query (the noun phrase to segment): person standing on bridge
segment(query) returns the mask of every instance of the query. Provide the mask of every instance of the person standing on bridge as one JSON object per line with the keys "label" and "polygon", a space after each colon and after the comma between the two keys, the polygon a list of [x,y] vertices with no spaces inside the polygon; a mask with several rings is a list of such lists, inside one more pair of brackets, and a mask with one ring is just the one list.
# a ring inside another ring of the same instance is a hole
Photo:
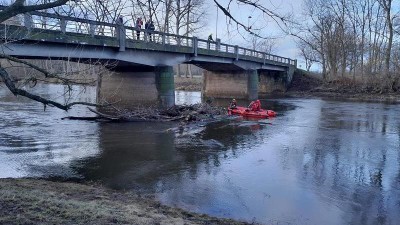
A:
{"label": "person standing on bridge", "polygon": [[150,22],[148,19],[145,23],[144,27],[145,31],[145,40],[147,40],[146,36],[148,36],[150,40],[150,36],[149,27]]}
{"label": "person standing on bridge", "polygon": [[121,14],[118,18],[118,22],[116,22],[122,25],[124,24],[123,17]]}
{"label": "person standing on bridge", "polygon": [[212,36],[212,32],[208,37],[208,41],[212,42],[213,41],[214,41]]}
{"label": "person standing on bridge", "polygon": [[207,48],[210,49],[210,42],[213,42],[214,41],[212,36],[212,32],[208,37]]}
{"label": "person standing on bridge", "polygon": [[141,18],[139,16],[136,21],[135,28],[137,28],[136,32],[137,38],[137,40],[140,40],[140,31],[142,28],[143,22]]}
{"label": "person standing on bridge", "polygon": [[[153,22],[151,19],[150,21],[148,29],[150,30],[149,37],[151,42],[152,40],[153,42],[152,37],[152,33],[151,32],[155,31],[155,27]],[[153,40],[155,38],[153,34]]]}

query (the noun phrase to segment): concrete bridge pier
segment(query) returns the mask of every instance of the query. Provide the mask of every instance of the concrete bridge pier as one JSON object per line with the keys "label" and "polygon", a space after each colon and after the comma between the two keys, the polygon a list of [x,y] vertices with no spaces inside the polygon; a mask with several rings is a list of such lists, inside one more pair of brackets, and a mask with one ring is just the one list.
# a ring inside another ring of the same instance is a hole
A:
{"label": "concrete bridge pier", "polygon": [[151,106],[170,107],[175,104],[175,94],[173,68],[169,66],[159,66],[157,67],[148,67],[142,68],[138,67],[134,67],[127,69],[111,72],[110,75],[105,75],[98,78],[97,95],[97,102],[100,104],[106,102],[111,103],[115,103],[114,105],[119,108],[126,109],[132,109],[138,106]]}
{"label": "concrete bridge pier", "polygon": [[291,83],[294,71],[294,69],[290,68],[289,70],[285,71],[276,71],[260,70],[259,73],[259,94],[261,95],[265,95],[270,94],[276,92],[286,92],[288,85]]}
{"label": "concrete bridge pier", "polygon": [[204,73],[203,92],[202,90],[203,97],[226,98],[234,98],[241,99],[254,100],[258,98],[258,75],[257,70],[247,70],[245,71],[205,71]]}

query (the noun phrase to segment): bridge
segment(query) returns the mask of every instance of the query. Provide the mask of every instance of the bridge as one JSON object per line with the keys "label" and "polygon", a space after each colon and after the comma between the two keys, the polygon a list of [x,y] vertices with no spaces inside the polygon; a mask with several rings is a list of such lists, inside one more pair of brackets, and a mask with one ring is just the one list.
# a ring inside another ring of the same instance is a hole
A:
{"label": "bridge", "polygon": [[4,54],[20,58],[33,59],[59,59],[77,61],[83,61],[87,63],[103,63],[112,62],[108,68],[113,71],[112,76],[103,76],[98,79],[97,101],[107,100],[109,102],[119,101],[120,106],[127,108],[139,104],[144,105],[158,103],[164,106],[170,106],[175,103],[173,66],[179,64],[191,64],[204,68],[203,96],[208,97],[252,99],[257,99],[258,95],[271,92],[275,90],[284,90],[291,81],[297,62],[291,59],[233,45],[225,44],[218,39],[214,42],[198,38],[140,29],[124,25],[121,21],[115,23],[110,23],[41,12],[32,12],[19,16],[21,24],[13,25],[4,25],[0,31],[2,39],[2,50]]}

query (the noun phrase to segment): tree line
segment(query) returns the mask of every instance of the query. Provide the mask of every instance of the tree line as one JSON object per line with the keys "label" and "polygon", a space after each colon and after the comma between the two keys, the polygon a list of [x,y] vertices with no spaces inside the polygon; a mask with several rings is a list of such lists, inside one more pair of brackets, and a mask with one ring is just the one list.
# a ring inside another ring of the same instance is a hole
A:
{"label": "tree line", "polygon": [[393,0],[304,0],[304,10],[305,22],[301,24],[297,24],[296,32],[294,34],[298,39],[298,47],[301,54],[305,61],[307,70],[310,70],[313,64],[317,64],[322,70],[323,79],[327,81],[347,79],[359,84],[373,86],[380,88],[380,91],[397,91],[399,87],[400,47],[400,39],[398,14]]}

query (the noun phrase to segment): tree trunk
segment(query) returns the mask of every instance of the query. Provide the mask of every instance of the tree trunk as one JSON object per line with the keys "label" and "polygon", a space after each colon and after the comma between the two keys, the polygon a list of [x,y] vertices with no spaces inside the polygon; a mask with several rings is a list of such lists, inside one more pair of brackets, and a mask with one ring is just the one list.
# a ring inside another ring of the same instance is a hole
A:
{"label": "tree trunk", "polygon": [[190,77],[193,79],[193,74],[191,69],[191,65],[189,64],[187,64]]}
{"label": "tree trunk", "polygon": [[382,0],[383,5],[384,3],[384,8],[386,15],[386,21],[388,29],[389,35],[388,40],[385,57],[385,73],[388,79],[390,79],[390,61],[392,48],[393,42],[393,37],[394,33],[393,28],[393,21],[391,17],[391,10],[392,0]]}
{"label": "tree trunk", "polygon": [[180,69],[181,64],[178,64],[177,71],[177,76],[180,77],[181,77],[181,67]]}
{"label": "tree trunk", "polygon": [[[188,0],[187,6],[188,8],[186,18],[186,33],[189,38],[190,29],[190,25],[189,27],[190,21],[191,4],[191,0]],[[187,64],[186,71],[186,78],[188,78],[188,73],[189,73],[191,78],[193,78],[192,74],[191,73],[191,69],[190,64]]]}

